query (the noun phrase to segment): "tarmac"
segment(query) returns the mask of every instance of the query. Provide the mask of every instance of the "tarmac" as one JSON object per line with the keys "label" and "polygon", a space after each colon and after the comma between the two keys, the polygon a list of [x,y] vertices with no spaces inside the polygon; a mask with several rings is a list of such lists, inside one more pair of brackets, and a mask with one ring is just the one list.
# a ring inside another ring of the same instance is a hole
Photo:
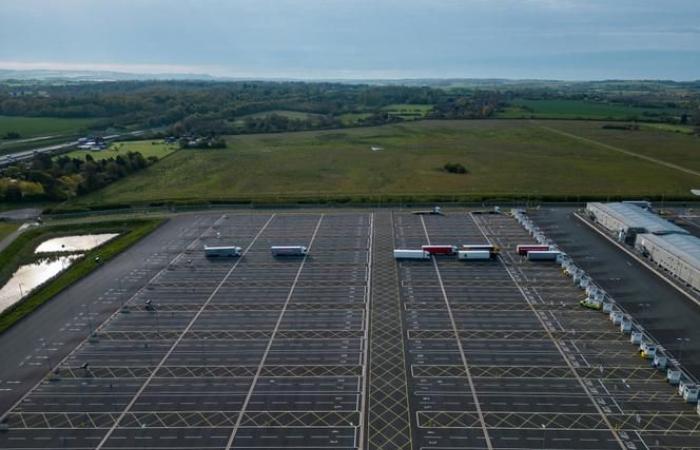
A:
{"label": "tarmac", "polygon": [[548,208],[532,214],[534,221],[581,267],[640,323],[697,378],[700,373],[700,308],[653,273],[574,217],[570,208]]}
{"label": "tarmac", "polygon": [[[658,370],[637,355],[628,338],[602,314],[577,305],[583,294],[553,263],[525,261],[514,252],[515,245],[534,242],[511,216],[450,211],[444,216],[421,216],[387,210],[351,211],[239,212],[177,216],[149,237],[64,292],[0,338],[0,349],[7,358],[2,367],[0,448],[7,449],[417,449],[619,449],[700,448],[700,421],[693,405],[684,403]],[[460,261],[443,255],[420,261],[395,261],[393,248],[416,248],[423,244],[476,244],[489,242],[501,246],[501,256],[489,261]],[[201,246],[228,243],[244,248],[241,258],[205,259]],[[309,256],[275,258],[269,252],[270,245],[306,245]]]}

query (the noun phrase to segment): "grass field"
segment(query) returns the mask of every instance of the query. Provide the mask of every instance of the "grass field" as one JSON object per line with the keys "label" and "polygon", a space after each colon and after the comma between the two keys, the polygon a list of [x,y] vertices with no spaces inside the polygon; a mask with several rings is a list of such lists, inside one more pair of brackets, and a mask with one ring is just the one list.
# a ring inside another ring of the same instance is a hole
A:
{"label": "grass field", "polygon": [[[676,164],[700,172],[700,137],[679,133],[670,133],[664,130],[660,131],[654,128],[642,126],[640,130],[630,130],[604,129],[600,123],[587,122],[549,121],[547,122],[537,122],[559,130],[575,134],[584,138],[590,139],[638,153],[643,155],[660,159],[669,163]],[[694,184],[700,187],[700,178]]]}
{"label": "grass field", "polygon": [[17,132],[24,138],[62,134],[76,134],[82,132],[90,125],[96,122],[96,119],[83,119],[61,118],[39,117],[26,117],[0,116],[0,137],[11,131]]}
{"label": "grass field", "polygon": [[370,113],[347,113],[339,116],[342,123],[347,126],[352,125],[358,124],[359,121],[367,118],[373,115]]}
{"label": "grass field", "polygon": [[392,116],[399,117],[405,120],[414,120],[423,118],[433,109],[433,105],[419,104],[392,104],[384,107],[383,110],[388,112]]}
{"label": "grass field", "polygon": [[160,159],[179,149],[177,144],[166,144],[161,141],[128,141],[126,142],[120,142],[112,144],[108,149],[101,151],[77,150],[69,152],[66,155],[73,158],[84,159],[85,155],[89,154],[96,160],[113,157],[130,152],[140,152],[146,159],[150,156],[155,156]]}
{"label": "grass field", "polygon": [[243,125],[245,118],[262,118],[270,116],[274,114],[285,117],[295,120],[304,120],[311,119],[319,117],[319,114],[308,113],[304,112],[297,111],[283,110],[271,110],[237,117],[233,123],[237,125]]}
{"label": "grass field", "polygon": [[500,112],[495,116],[503,118],[584,119],[594,119],[603,120],[607,119],[622,120],[630,120],[634,119],[641,120],[652,120],[660,115],[667,114],[674,115],[680,113],[672,109],[662,109],[640,108],[629,106],[579,100],[515,100],[511,106]]}
{"label": "grass field", "polygon": [[690,134],[694,134],[694,127],[687,125],[682,125],[663,123],[645,123],[640,125],[640,127],[647,130],[658,130],[677,133]]}
{"label": "grass field", "polygon": [[[203,199],[277,201],[338,199],[361,200],[370,196],[386,196],[395,199],[427,199],[448,196],[457,200],[499,196],[548,196],[576,198],[580,195],[612,196],[642,196],[649,195],[688,196],[689,189],[700,185],[700,176],[672,169],[546,129],[541,126],[561,126],[560,122],[491,120],[487,121],[426,121],[377,127],[330,131],[229,137],[229,149],[178,152],[158,164],[96,192],[73,201],[73,205],[129,203]],[[644,151],[660,158],[669,158],[676,162],[692,159],[697,151],[690,136],[657,131],[643,131]],[[615,132],[594,135],[604,141],[635,149],[637,141],[627,142]],[[566,122],[566,130],[587,135],[594,132],[590,123]],[[446,162],[461,163],[470,173],[463,175],[446,173],[441,168]],[[381,146],[382,151],[371,151],[370,146]]]}
{"label": "grass field", "polygon": [[1,241],[7,236],[19,228],[20,224],[18,223],[12,222],[8,222],[0,221],[0,241]]}

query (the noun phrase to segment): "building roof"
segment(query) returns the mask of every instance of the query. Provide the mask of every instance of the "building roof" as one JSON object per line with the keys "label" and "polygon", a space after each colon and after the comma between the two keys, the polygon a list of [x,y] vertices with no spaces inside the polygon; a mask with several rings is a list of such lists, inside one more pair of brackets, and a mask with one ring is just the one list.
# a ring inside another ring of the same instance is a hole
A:
{"label": "building roof", "polygon": [[700,238],[692,235],[670,234],[672,235],[655,236],[644,235],[644,238],[648,239],[656,244],[663,247],[688,264],[700,271]]}
{"label": "building roof", "polygon": [[688,231],[648,210],[630,203],[592,203],[590,206],[594,205],[611,215],[624,224],[628,228],[637,228],[644,229],[647,233],[658,234],[689,234]]}

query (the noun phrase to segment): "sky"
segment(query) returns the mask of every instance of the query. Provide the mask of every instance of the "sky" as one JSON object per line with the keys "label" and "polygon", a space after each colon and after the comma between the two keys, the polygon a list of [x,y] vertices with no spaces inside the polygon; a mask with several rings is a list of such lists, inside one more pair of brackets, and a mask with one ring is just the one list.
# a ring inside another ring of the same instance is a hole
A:
{"label": "sky", "polygon": [[190,73],[249,78],[347,79],[415,78],[493,78],[587,80],[608,79],[653,79],[700,80],[700,0],[0,0],[0,69],[104,70],[143,73]]}

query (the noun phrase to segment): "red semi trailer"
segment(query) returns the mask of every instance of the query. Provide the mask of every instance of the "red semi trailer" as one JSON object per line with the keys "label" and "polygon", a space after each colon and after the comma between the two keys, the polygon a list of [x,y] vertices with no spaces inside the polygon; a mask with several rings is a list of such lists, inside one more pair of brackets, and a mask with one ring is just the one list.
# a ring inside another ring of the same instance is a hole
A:
{"label": "red semi trailer", "polygon": [[427,252],[432,255],[452,255],[456,253],[457,247],[453,245],[423,245],[422,250]]}
{"label": "red semi trailer", "polygon": [[526,245],[517,245],[516,250],[519,255],[526,255],[530,251],[547,251],[551,248],[547,245],[537,245],[530,244]]}

